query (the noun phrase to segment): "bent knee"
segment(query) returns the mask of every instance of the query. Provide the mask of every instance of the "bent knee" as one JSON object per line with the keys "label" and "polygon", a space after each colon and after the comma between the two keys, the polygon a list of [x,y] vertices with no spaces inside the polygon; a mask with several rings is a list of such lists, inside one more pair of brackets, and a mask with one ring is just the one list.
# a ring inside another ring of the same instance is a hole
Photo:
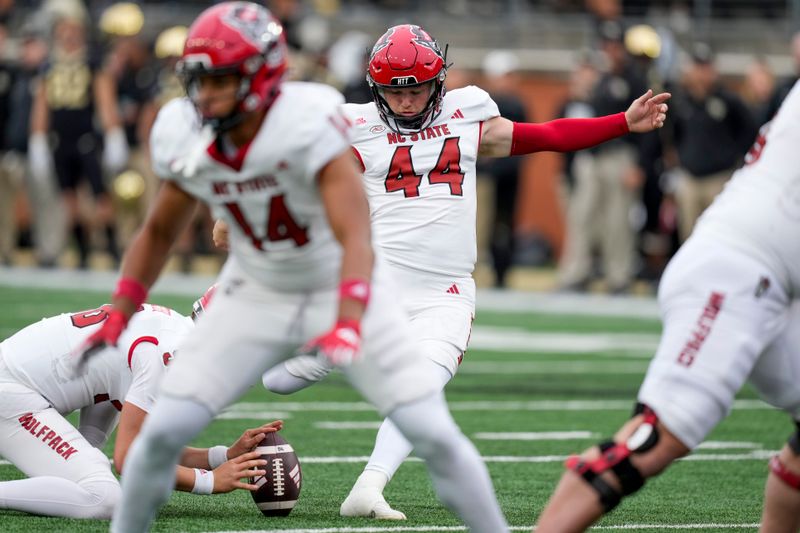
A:
{"label": "bent knee", "polygon": [[86,509],[86,514],[85,518],[111,520],[115,509],[121,500],[122,494],[120,483],[115,479],[104,479],[100,481],[95,480],[78,484],[91,495],[91,503]]}

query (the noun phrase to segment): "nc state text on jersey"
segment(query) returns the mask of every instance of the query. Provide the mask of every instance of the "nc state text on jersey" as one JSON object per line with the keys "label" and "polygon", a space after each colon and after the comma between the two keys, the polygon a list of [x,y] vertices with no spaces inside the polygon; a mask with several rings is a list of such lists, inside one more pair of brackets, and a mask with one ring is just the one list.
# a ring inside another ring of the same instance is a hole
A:
{"label": "nc state text on jersey", "polygon": [[278,186],[278,181],[273,175],[262,175],[241,182],[221,181],[216,181],[212,182],[212,190],[215,195],[226,195],[239,193],[254,192]]}
{"label": "nc state text on jersey", "polygon": [[387,133],[387,140],[389,145],[394,144],[408,142],[408,141],[415,142],[421,140],[425,140],[437,138],[446,135],[452,135],[446,123],[445,124],[437,125],[429,127],[417,133],[405,135],[393,132]]}

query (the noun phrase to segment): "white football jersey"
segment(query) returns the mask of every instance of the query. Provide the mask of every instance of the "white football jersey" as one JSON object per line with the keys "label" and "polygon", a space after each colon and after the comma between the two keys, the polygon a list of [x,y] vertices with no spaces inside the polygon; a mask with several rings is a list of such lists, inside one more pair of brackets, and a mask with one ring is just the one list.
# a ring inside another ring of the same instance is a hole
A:
{"label": "white football jersey", "polygon": [[92,333],[98,330],[108,315],[109,304],[100,308],[46,318],[23,329],[0,344],[0,352],[10,373],[21,383],[40,393],[61,415],[103,401],[111,401],[119,410],[127,400],[148,412],[152,405],[161,377],[179,342],[193,327],[192,320],[168,308],[145,304],[133,316],[120,337],[117,347],[104,349],[90,358],[85,375],[72,378],[69,364],[73,353]]}
{"label": "white football jersey", "polygon": [[[288,82],[281,85],[281,92],[268,112],[255,138],[232,158],[223,155],[224,151],[203,126],[193,105],[187,98],[174,100],[161,109],[151,135],[151,147],[154,171],[162,178],[175,181],[181,188],[209,205],[215,217],[228,223],[231,254],[249,275],[270,287],[288,290],[298,290],[336,286],[341,250],[329,226],[316,182],[317,174],[326,164],[349,149],[348,125],[339,108],[343,100],[341,94],[327,86],[310,83]],[[196,168],[194,175],[186,177],[177,164],[188,158]]]}
{"label": "white football jersey", "polygon": [[364,181],[370,205],[374,244],[390,263],[427,272],[450,276],[469,276],[473,271],[477,256],[476,241],[476,163],[483,121],[499,116],[498,108],[487,92],[473,86],[446,92],[440,115],[420,133],[399,134],[391,130],[381,119],[375,104],[345,104],[343,109],[353,126],[351,135],[353,147],[364,168]]}
{"label": "white football jersey", "polygon": [[742,250],[764,262],[778,276],[786,291],[796,296],[800,293],[800,167],[796,160],[800,139],[800,84],[795,84],[774,119],[763,127],[753,147],[747,155],[745,166],[735,172],[723,191],[700,218],[694,232],[698,235],[708,235],[733,247]]}

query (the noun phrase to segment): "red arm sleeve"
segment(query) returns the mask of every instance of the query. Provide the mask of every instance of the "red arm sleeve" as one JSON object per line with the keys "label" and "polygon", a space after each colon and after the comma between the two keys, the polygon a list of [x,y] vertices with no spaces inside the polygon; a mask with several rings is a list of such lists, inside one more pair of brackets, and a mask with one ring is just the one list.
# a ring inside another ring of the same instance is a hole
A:
{"label": "red arm sleeve", "polygon": [[567,152],[585,149],[629,133],[624,111],[616,114],[593,118],[573,118],[559,119],[543,123],[514,123],[510,155],[520,155],[543,151],[550,151]]}

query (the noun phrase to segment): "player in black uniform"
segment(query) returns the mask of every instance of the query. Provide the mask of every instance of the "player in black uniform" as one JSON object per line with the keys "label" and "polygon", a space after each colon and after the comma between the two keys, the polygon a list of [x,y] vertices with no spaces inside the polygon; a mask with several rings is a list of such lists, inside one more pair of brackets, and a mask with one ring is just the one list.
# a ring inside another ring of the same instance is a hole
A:
{"label": "player in black uniform", "polygon": [[[99,61],[92,56],[85,36],[87,29],[82,19],[63,17],[55,22],[53,32],[53,47],[35,97],[31,120],[31,143],[40,146],[50,141],[57,180],[65,203],[69,225],[79,250],[79,267],[87,267],[89,252],[89,234],[79,212],[76,190],[82,178],[88,181],[96,201],[95,218],[104,228],[109,252],[114,260],[119,260],[113,216],[113,206],[104,182],[101,160],[109,173],[119,172],[127,163],[128,153],[127,143],[118,113],[113,79],[100,68]],[[103,143],[94,127],[96,113],[104,134]]]}

